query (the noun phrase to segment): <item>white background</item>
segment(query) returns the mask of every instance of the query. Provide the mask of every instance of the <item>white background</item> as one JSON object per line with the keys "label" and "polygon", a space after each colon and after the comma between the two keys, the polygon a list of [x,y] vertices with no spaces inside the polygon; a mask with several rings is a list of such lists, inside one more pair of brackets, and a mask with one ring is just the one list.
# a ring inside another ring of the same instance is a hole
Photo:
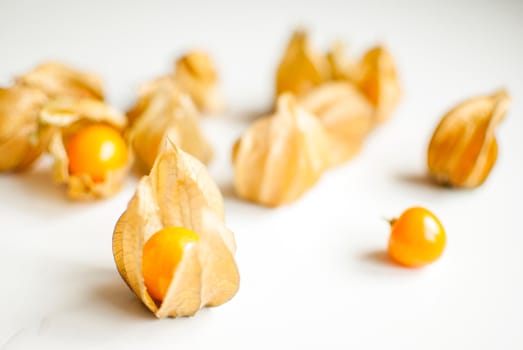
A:
{"label": "white background", "polygon": [[[133,193],[136,179],[130,178],[122,192],[109,200],[90,203],[70,203],[61,187],[54,185],[45,159],[30,173],[0,176],[0,349],[265,349],[269,348],[388,349],[523,349],[523,236],[521,221],[523,186],[523,2],[519,1],[353,1],[216,1],[207,3],[196,1],[0,1],[0,83],[5,84],[43,60],[56,59],[98,72],[105,80],[110,103],[123,110],[131,105],[139,84],[169,70],[175,57],[194,46],[210,50],[218,63],[229,108],[226,115],[204,120],[204,128],[217,153],[210,168],[226,196],[227,222],[237,237],[241,287],[235,298],[219,308],[205,309],[192,318],[156,320],[130,291],[117,274],[111,254],[111,230]],[[396,58],[404,87],[404,97],[394,117],[371,135],[363,151],[355,160],[326,174],[306,196],[292,206],[271,210],[240,201],[233,196],[230,147],[255,114],[271,103],[275,67],[293,28],[299,24],[309,28],[316,46],[325,49],[336,38],[345,39],[356,56],[375,43],[384,42]],[[498,162],[485,186],[473,191],[455,191],[435,187],[425,180],[425,151],[431,134],[442,113],[464,98],[490,92],[504,85],[514,98],[511,110],[497,132],[500,151]],[[424,205],[437,214],[447,229],[448,245],[442,260],[423,270],[407,270],[388,263],[385,253],[389,230],[382,218],[396,215],[411,205]]]}

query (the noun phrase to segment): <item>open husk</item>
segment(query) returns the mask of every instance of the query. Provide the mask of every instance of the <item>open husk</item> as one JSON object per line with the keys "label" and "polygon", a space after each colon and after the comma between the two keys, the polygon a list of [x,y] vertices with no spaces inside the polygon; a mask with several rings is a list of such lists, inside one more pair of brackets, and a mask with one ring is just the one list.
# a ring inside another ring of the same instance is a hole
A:
{"label": "open husk", "polygon": [[46,139],[39,137],[38,130],[38,113],[47,100],[46,95],[36,89],[30,87],[16,86],[8,88],[0,88],[0,172],[7,171],[17,171],[22,170],[30,166],[46,147]]}
{"label": "open husk", "polygon": [[325,56],[315,51],[310,45],[307,33],[303,31],[296,31],[291,38],[283,57],[278,67],[276,75],[276,96],[286,92],[290,92],[296,95],[302,94],[329,79],[330,75],[329,64]]}
{"label": "open husk", "polygon": [[259,119],[253,124],[234,146],[233,157],[236,191],[240,197],[268,206],[276,206],[292,202],[297,199],[311,187],[315,184],[329,164],[329,141],[328,134],[319,120],[296,104],[295,98],[290,94],[283,94],[278,98],[277,109],[274,115]]}
{"label": "open husk", "polygon": [[102,83],[99,77],[95,74],[79,70],[58,62],[48,62],[39,65],[27,73],[17,78],[17,84],[28,86],[38,89],[45,93],[50,98],[66,97],[79,98],[88,98],[100,100],[104,99]]}
{"label": "open husk", "polygon": [[389,52],[383,47],[378,46],[369,50],[365,54],[357,64],[352,75],[354,81],[361,91],[376,109],[376,122],[381,123],[385,121],[390,117],[401,97],[401,88],[396,67],[393,59]]}
{"label": "open husk", "polygon": [[108,172],[103,182],[94,182],[87,174],[73,175],[69,173],[69,161],[65,146],[70,138],[77,132],[88,125],[95,123],[106,124],[122,132],[126,124],[126,119],[124,115],[100,101],[92,99],[75,99],[63,98],[49,101],[43,108],[40,113],[41,132],[51,135],[48,148],[55,161],[53,169],[54,175],[56,181],[67,185],[69,197],[73,199],[84,199],[108,197],[118,192],[129,169],[132,158],[128,151],[128,164],[120,169]]}
{"label": "open husk", "polygon": [[496,161],[498,149],[494,131],[506,115],[511,99],[505,90],[500,90],[492,95],[473,98],[461,103],[446,114],[442,119],[435,131],[430,142],[427,159],[430,174],[440,183],[454,187],[473,188],[482,184],[487,178]]}
{"label": "open husk", "polygon": [[374,118],[376,124],[383,122],[389,118],[396,106],[400,98],[401,90],[396,66],[389,52],[382,46],[375,47],[367,51],[360,60],[353,60],[347,54],[345,46],[341,41],[336,41],[330,50],[325,53],[315,51],[311,46],[306,31],[296,31],[293,35],[278,67],[276,77],[276,95],[286,92],[291,92],[296,95],[303,95],[319,85],[334,81],[343,81],[353,83],[369,101],[376,111]]}
{"label": "open husk", "polygon": [[142,88],[141,95],[136,105],[128,114],[132,123],[128,135],[135,154],[146,172],[150,171],[157,156],[161,151],[161,146],[168,144],[164,141],[168,139],[184,150],[197,158],[204,163],[209,162],[212,157],[212,149],[202,132],[199,123],[198,112],[193,102],[189,96],[181,91],[171,79],[164,77],[151,82]]}
{"label": "open husk", "polygon": [[[133,197],[115,227],[113,238],[113,254],[120,275],[137,296],[158,318],[194,315],[201,307],[221,305],[234,296],[239,286],[239,274],[233,255],[236,249],[233,235],[224,225],[223,200],[219,190],[202,163],[170,142],[158,157],[149,175],[142,178]],[[186,251],[175,272],[163,302],[155,302],[149,294],[145,285],[142,270],[142,254],[144,244],[153,234],[166,227],[185,227],[197,233],[201,239]]]}
{"label": "open husk", "polygon": [[299,97],[298,103],[315,116],[317,116],[329,134],[329,153],[330,165],[333,166],[340,164],[354,157],[362,147],[365,138],[371,129],[375,115],[375,109],[353,84],[341,81],[324,83]]}
{"label": "open husk", "polygon": [[176,61],[173,79],[183,91],[189,94],[197,106],[202,111],[212,113],[219,113],[223,108],[223,99],[218,88],[218,75],[216,67],[209,54],[202,51],[191,51]]}
{"label": "open husk", "polygon": [[340,80],[354,82],[355,78],[357,64],[351,59],[347,53],[346,47],[344,43],[340,41],[336,41],[329,51],[328,51],[326,56],[330,66],[331,76],[333,80]]}

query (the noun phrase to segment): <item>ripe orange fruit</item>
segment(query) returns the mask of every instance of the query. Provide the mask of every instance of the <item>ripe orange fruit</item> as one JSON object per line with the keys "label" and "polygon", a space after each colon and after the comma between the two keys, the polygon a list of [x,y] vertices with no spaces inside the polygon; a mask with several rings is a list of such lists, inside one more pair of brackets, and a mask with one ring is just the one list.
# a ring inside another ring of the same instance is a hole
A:
{"label": "ripe orange fruit", "polygon": [[167,227],[157,232],[148,239],[143,248],[142,263],[142,271],[145,285],[152,298],[158,301],[162,301],[175,274],[176,269],[183,257],[185,251],[193,244],[199,241],[199,236],[189,229],[180,227]]}
{"label": "ripe orange fruit", "polygon": [[73,136],[66,145],[66,150],[69,161],[69,172],[74,175],[88,174],[94,182],[102,182],[109,171],[116,170],[122,167],[126,164],[128,156],[127,146],[123,138],[117,130],[109,126],[102,124],[92,124],[82,129]]}
{"label": "ripe orange fruit", "polygon": [[388,251],[392,259],[402,265],[410,267],[420,267],[435,261],[442,255],[446,244],[446,233],[441,223],[435,215],[425,208],[419,207],[408,208],[398,219],[391,221],[391,232],[389,240]]}

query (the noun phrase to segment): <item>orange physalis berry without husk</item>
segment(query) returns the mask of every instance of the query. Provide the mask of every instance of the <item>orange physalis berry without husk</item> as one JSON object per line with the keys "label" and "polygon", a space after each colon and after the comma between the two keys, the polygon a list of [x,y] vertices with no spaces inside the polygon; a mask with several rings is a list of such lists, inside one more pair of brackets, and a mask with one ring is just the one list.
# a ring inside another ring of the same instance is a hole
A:
{"label": "orange physalis berry without husk", "polygon": [[393,260],[402,265],[409,267],[420,267],[431,263],[437,260],[443,253],[446,243],[446,236],[445,231],[441,223],[435,215],[425,208],[419,207],[413,207],[408,209],[397,219],[391,221],[391,232],[389,240],[388,250],[389,254]]}

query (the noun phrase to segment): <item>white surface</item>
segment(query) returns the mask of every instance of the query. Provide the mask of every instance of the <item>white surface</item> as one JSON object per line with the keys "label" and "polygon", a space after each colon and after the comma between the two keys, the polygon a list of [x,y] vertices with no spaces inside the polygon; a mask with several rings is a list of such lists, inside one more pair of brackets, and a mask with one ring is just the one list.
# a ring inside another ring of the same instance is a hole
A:
{"label": "white surface", "polygon": [[[107,85],[110,102],[121,109],[130,106],[138,84],[168,70],[171,61],[184,50],[196,46],[210,50],[217,59],[231,111],[224,117],[205,120],[205,129],[217,152],[210,170],[225,191],[228,224],[236,234],[242,287],[234,300],[218,308],[203,310],[193,318],[156,320],[129,291],[116,272],[111,253],[112,228],[134,190],[135,179],[130,179],[124,191],[110,200],[91,203],[69,203],[62,188],[54,186],[44,160],[31,174],[0,176],[0,279],[0,349],[211,349],[324,348],[341,349],[523,349],[523,234],[521,227],[523,184],[523,110],[521,105],[523,90],[523,1],[440,1],[422,2],[334,1],[261,1],[251,5],[244,1],[129,2],[48,0],[27,2],[10,0],[0,2],[0,83],[46,59],[55,58],[101,73]],[[393,119],[374,133],[358,159],[328,173],[303,199],[291,206],[272,211],[236,200],[230,195],[232,174],[228,155],[233,141],[247,125],[249,114],[266,106],[271,100],[274,69],[293,26],[307,24],[318,47],[325,47],[337,36],[349,42],[356,53],[380,40],[386,43],[398,62],[406,94]],[[441,115],[460,99],[493,90],[506,85],[514,100],[510,113],[498,131],[500,158],[487,184],[475,191],[452,191],[433,187],[423,182],[425,149],[432,131]],[[392,266],[383,259],[389,231],[381,217],[391,216],[416,203],[430,208],[440,217],[448,232],[448,247],[440,262],[416,272]]]}

